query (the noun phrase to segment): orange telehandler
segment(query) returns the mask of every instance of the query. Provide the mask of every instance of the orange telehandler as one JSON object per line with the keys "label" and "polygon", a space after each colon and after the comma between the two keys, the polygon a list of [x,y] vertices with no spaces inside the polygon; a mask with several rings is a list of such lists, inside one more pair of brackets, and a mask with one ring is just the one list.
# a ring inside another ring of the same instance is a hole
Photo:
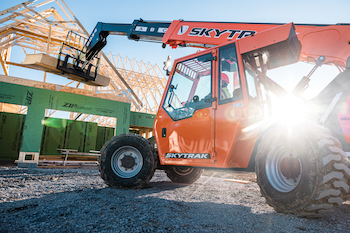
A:
{"label": "orange telehandler", "polygon": [[[258,185],[267,202],[279,212],[290,213],[307,217],[319,217],[333,210],[333,207],[340,206],[349,194],[350,174],[347,155],[343,150],[350,152],[350,24],[318,25],[243,23],[191,22],[176,20],[170,23],[136,20],[131,24],[112,24],[98,23],[84,47],[76,57],[71,57],[76,65],[72,68],[63,67],[68,63],[60,61],[57,66],[66,72],[81,73],[82,77],[93,79],[89,74],[89,64],[106,44],[106,39],[109,34],[126,35],[129,39],[162,42],[162,46],[206,48],[203,51],[175,60],[169,78],[154,124],[154,132],[155,144],[138,135],[124,134],[113,137],[101,150],[100,167],[101,176],[109,186],[116,188],[140,188],[150,181],[156,169],[163,169],[172,182],[193,183],[199,178],[204,168],[217,168],[256,172]],[[267,76],[268,70],[292,64],[300,61],[316,64],[308,75],[304,76],[290,93]],[[299,96],[307,89],[311,76],[318,67],[325,65],[335,65],[340,72],[313,100],[306,102]],[[273,103],[273,96],[277,96],[283,102],[277,109]],[[302,116],[301,107],[306,108],[307,113]]]}

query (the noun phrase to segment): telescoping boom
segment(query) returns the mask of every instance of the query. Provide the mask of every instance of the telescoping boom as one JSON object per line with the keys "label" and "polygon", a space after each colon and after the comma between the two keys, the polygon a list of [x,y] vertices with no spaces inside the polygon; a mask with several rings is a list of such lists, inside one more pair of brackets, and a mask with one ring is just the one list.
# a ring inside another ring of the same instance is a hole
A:
{"label": "telescoping boom", "polygon": [[[145,21],[141,19],[134,20],[132,24],[104,23],[100,22],[96,25],[87,41],[76,57],[76,65],[73,69],[86,75],[88,66],[107,43],[107,37],[110,35],[122,35],[136,41],[147,41],[161,43],[163,48],[168,45],[173,48],[182,47],[190,47],[209,48],[223,44],[229,41],[241,39],[247,37],[251,37],[261,32],[273,29],[282,25],[277,23],[251,23],[229,22],[225,23],[221,22],[199,22],[176,20],[169,22]],[[325,56],[325,60],[341,67],[345,67],[347,56],[350,51],[350,24],[335,24],[331,25],[325,24],[294,24],[298,39],[302,43],[302,48],[299,61],[314,62],[321,56]],[[64,72],[70,72],[66,68]],[[321,40],[319,38],[327,38]]]}

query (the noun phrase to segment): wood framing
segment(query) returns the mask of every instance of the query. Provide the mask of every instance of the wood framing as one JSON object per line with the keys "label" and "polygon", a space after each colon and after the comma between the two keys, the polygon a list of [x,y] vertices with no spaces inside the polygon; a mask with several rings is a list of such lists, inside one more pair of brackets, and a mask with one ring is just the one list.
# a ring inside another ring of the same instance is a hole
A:
{"label": "wood framing", "polygon": [[[55,79],[59,80],[60,86],[72,88],[77,90],[85,90],[98,96],[109,96],[108,99],[128,99],[131,103],[131,110],[138,112],[155,114],[157,112],[159,105],[167,80],[157,65],[152,65],[148,63],[138,62],[134,59],[122,58],[118,55],[114,56],[110,52],[107,57],[102,51],[100,57],[100,67],[98,71],[98,80],[94,83],[86,82],[76,77],[68,77],[68,79],[55,70],[53,65],[57,60],[58,53],[62,42],[64,42],[69,31],[73,31],[83,37],[88,38],[89,34],[64,1],[65,0],[39,0],[35,1],[27,1],[23,3],[7,9],[0,9],[0,69],[6,75],[10,77],[12,69],[21,69],[16,67],[34,68],[43,71],[42,82],[46,88],[49,75],[53,74],[58,75]],[[11,54],[13,47],[20,47],[26,59],[20,61],[17,59],[18,48],[15,54]],[[52,57],[49,67],[45,65],[46,59]],[[113,119],[103,119],[101,116],[101,123],[113,121]],[[83,116],[89,119],[94,119],[96,116]],[[40,61],[28,61],[34,57]],[[29,79],[31,78],[24,75],[20,78]],[[18,111],[24,110],[20,105]],[[107,85],[107,78],[111,81]],[[115,50],[113,54],[119,54]],[[96,18],[96,23],[100,20]]]}

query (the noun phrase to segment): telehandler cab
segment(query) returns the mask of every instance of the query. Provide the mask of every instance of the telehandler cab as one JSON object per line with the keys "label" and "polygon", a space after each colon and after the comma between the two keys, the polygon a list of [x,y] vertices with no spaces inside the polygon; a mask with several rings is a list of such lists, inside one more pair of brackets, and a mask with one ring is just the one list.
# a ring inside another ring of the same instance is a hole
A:
{"label": "telehandler cab", "polygon": [[[307,217],[319,217],[326,213],[331,212],[335,206],[340,206],[349,194],[350,174],[347,155],[343,150],[350,152],[350,37],[350,24],[322,25],[311,25],[244,23],[189,22],[176,20],[171,23],[136,20],[131,24],[110,24],[98,23],[85,46],[75,58],[75,65],[72,70],[81,72],[83,77],[88,75],[88,66],[106,44],[106,39],[109,34],[126,35],[129,39],[161,42],[172,47],[198,47],[207,49],[191,55],[175,60],[154,124],[154,132],[155,144],[138,135],[124,134],[116,136],[106,143],[101,151],[100,168],[101,176],[109,186],[116,188],[141,188],[150,181],[156,169],[163,169],[172,182],[193,183],[199,178],[204,168],[217,168],[255,171],[262,195],[266,198],[268,204],[275,208],[277,212],[289,213]],[[310,73],[301,79],[292,92],[288,92],[267,76],[267,71],[299,61],[310,62],[316,64]],[[305,102],[300,96],[307,88],[311,76],[317,68],[324,64],[337,66],[341,73],[330,83],[311,101]],[[284,101],[280,107],[274,109],[272,104],[273,94]],[[308,111],[304,118],[300,109],[304,106]],[[60,61],[57,67],[64,66],[64,62]]]}

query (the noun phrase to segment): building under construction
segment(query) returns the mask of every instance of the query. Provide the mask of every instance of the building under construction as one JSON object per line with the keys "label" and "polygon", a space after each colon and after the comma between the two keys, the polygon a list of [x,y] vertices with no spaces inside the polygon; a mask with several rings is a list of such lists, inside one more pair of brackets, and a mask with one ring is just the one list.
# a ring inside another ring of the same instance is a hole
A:
{"label": "building under construction", "polygon": [[35,1],[31,0],[4,10],[0,11],[0,60],[1,64],[0,87],[0,160],[7,160],[14,161],[20,156],[22,160],[30,155],[36,162],[40,156],[46,158],[52,156],[61,157],[62,150],[70,149],[82,154],[97,151],[102,147],[103,143],[113,136],[121,133],[134,132],[147,137],[152,136],[152,127],[156,111],[167,81],[162,72],[157,65],[141,62],[117,55],[101,53],[98,58],[98,68],[95,81],[90,81],[77,76],[66,74],[56,68],[60,52],[73,53],[72,48],[81,49],[89,34],[74,14],[63,0]]}

